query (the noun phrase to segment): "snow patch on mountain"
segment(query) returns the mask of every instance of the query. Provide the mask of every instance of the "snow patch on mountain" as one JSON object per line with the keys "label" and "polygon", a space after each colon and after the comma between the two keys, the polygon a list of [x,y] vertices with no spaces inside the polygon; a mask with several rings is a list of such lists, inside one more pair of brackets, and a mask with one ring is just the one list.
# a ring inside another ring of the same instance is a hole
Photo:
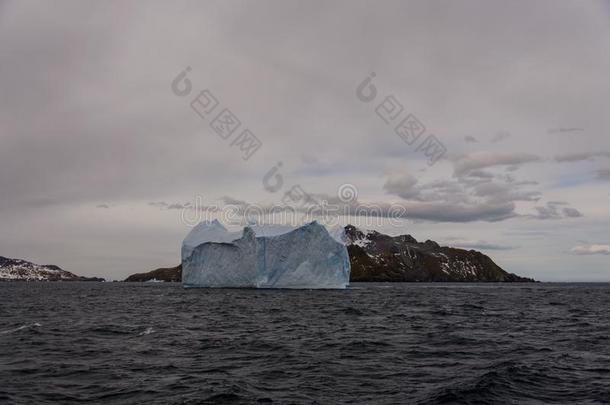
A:
{"label": "snow patch on mountain", "polygon": [[13,259],[0,256],[0,281],[68,281],[83,280],[102,281],[102,279],[88,278],[80,277],[57,266],[53,265],[41,265],[20,259]]}

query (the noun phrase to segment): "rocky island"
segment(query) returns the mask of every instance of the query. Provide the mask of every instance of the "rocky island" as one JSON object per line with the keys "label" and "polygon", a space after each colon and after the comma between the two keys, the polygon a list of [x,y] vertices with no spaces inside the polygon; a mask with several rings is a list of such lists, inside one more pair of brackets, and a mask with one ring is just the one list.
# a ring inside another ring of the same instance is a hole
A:
{"label": "rocky island", "polygon": [[[355,282],[535,282],[530,278],[522,277],[506,271],[499,266],[489,257],[481,252],[442,246],[431,240],[419,242],[410,235],[390,236],[374,231],[365,231],[351,225],[344,227],[344,236],[351,266],[350,281]],[[124,281],[180,281],[182,277],[182,265],[176,267],[159,269],[146,273],[138,273],[129,277]]]}
{"label": "rocky island", "polygon": [[105,281],[103,278],[78,276],[55,265],[40,265],[24,260],[7,258],[0,255],[0,281]]}
{"label": "rocky island", "polygon": [[501,268],[490,258],[481,252],[440,246],[437,242],[429,240],[422,243],[409,235],[404,235],[392,237],[375,231],[363,231],[349,224],[345,229],[345,233],[348,240],[347,245],[351,263],[351,281],[374,282],[499,282],[533,282],[534,280],[509,273]]}

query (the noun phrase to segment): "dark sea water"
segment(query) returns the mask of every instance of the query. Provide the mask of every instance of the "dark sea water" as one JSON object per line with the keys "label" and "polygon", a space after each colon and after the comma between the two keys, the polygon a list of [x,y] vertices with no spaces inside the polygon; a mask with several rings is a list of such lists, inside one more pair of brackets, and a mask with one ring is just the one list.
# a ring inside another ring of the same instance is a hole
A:
{"label": "dark sea water", "polygon": [[88,403],[143,404],[255,403],[304,404],[368,403],[373,404],[443,403],[610,403],[610,284],[380,284],[358,283],[343,291],[322,291],[182,289],[179,284],[85,283],[1,283],[0,288],[0,404]]}

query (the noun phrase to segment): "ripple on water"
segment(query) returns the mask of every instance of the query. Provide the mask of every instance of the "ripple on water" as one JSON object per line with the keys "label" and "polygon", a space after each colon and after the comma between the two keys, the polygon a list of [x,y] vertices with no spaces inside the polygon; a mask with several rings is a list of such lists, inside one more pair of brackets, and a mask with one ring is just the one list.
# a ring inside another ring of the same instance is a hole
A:
{"label": "ripple on water", "polygon": [[610,397],[610,384],[608,342],[610,284],[521,285],[461,284],[357,284],[345,291],[184,290],[177,284],[76,283],[1,283],[0,354],[0,403],[113,403],[186,404],[215,403],[526,403],[531,402],[602,403]]}

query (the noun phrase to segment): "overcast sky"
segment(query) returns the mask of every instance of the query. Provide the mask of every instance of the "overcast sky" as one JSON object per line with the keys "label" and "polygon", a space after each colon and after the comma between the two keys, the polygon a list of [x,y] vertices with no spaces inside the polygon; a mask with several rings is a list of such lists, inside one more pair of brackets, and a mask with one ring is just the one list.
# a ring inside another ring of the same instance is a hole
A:
{"label": "overcast sky", "polygon": [[[78,274],[121,279],[132,273],[178,264],[181,240],[191,228],[181,220],[182,206],[196,201],[274,204],[295,184],[314,195],[332,198],[343,183],[355,186],[360,204],[402,204],[408,213],[398,224],[378,226],[383,231],[483,251],[508,271],[546,281],[610,281],[610,2],[586,1],[277,1],[136,2],[132,1],[0,1],[0,255],[56,265]],[[410,113],[426,128],[419,141],[409,145],[393,129]],[[225,107],[242,123],[225,141],[209,124]],[[432,166],[417,145],[432,133],[446,147],[446,155]],[[199,117],[189,104],[205,89],[219,102],[209,116]],[[235,139],[247,127],[263,144],[247,161]],[[390,96],[402,106],[401,115],[387,124],[375,111]],[[281,189],[273,193],[263,187],[263,177],[280,161]],[[367,103],[357,96],[357,87],[374,72],[375,98]],[[177,81],[185,96],[174,94],[171,82],[189,66],[188,83]]]}

